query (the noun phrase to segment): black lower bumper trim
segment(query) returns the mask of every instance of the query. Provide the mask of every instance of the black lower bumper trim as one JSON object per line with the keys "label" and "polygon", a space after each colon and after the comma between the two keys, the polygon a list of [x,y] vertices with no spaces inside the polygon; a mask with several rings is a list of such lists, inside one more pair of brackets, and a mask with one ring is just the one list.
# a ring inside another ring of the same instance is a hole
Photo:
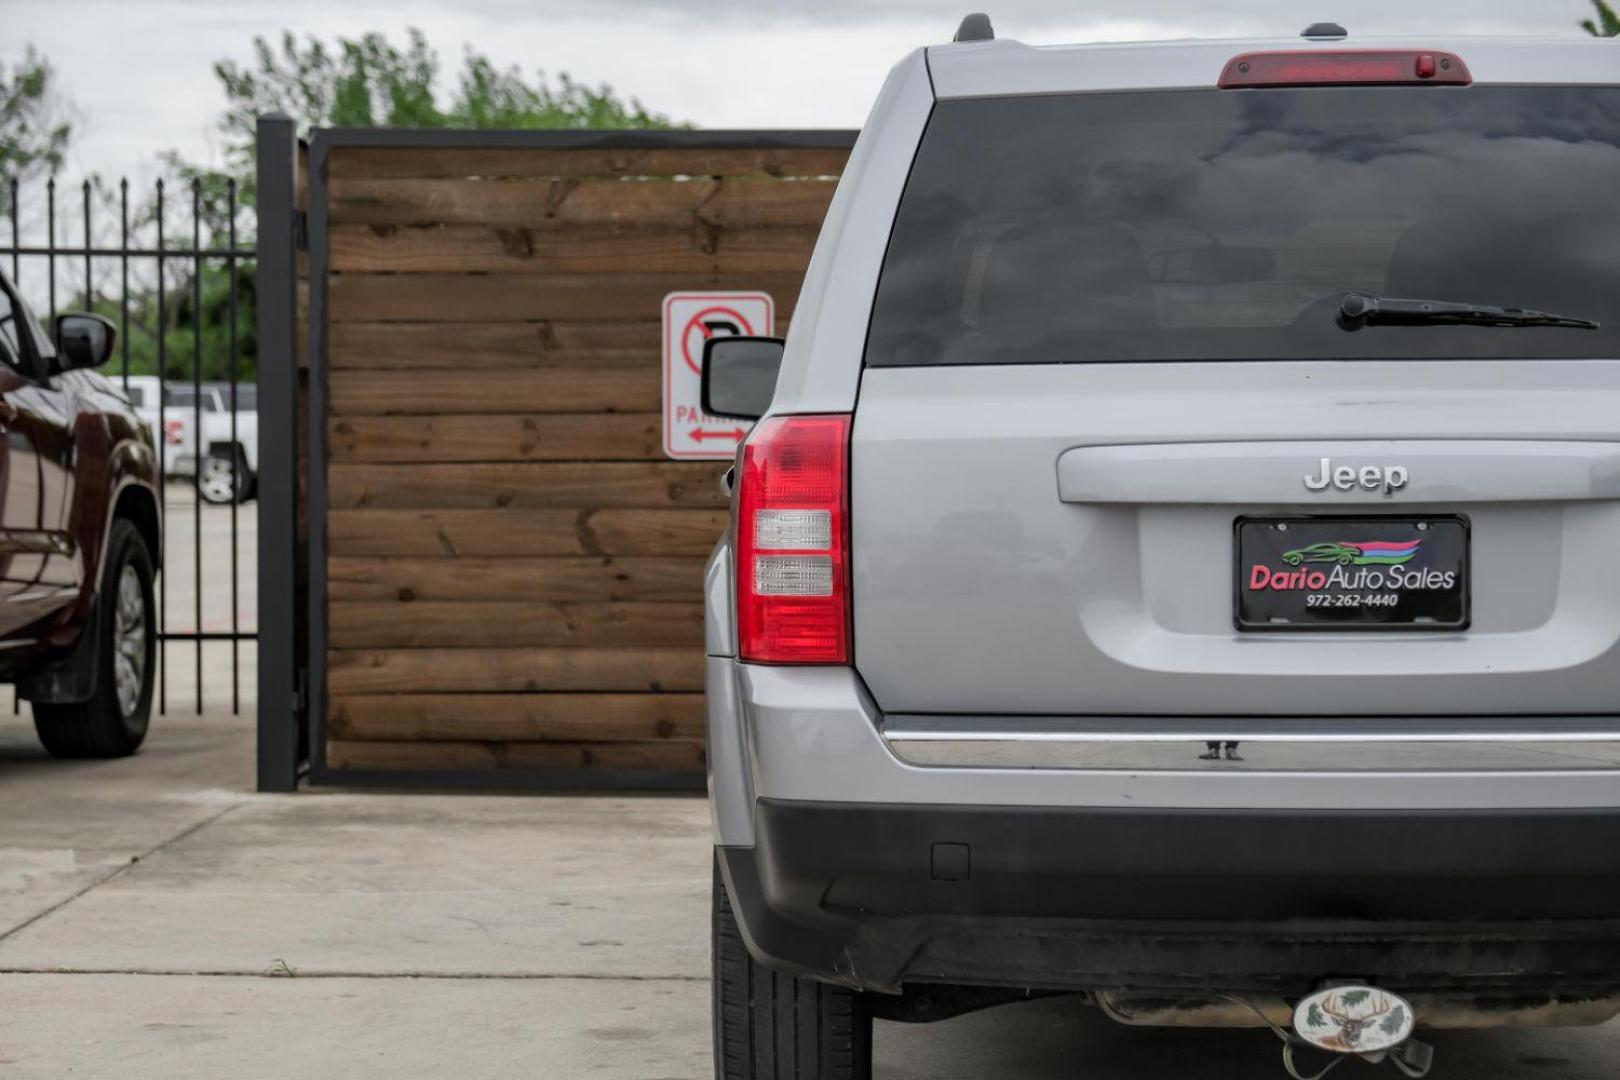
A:
{"label": "black lower bumper trim", "polygon": [[764,963],[864,988],[893,990],[906,980],[1069,989],[1189,987],[1300,992],[1327,976],[1377,978],[1411,991],[1493,987],[1547,990],[1620,988],[1620,811],[1324,812],[1120,810],[789,803],[763,800],[755,808],[756,848],[722,850],[727,880],[749,945]]}

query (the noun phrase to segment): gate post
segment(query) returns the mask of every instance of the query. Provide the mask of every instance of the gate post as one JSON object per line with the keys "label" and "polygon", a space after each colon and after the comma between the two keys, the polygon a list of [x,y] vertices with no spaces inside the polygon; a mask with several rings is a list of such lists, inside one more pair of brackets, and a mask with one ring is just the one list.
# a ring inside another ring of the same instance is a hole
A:
{"label": "gate post", "polygon": [[287,793],[296,789],[300,763],[302,701],[298,686],[304,667],[298,652],[297,597],[302,594],[298,586],[298,298],[297,255],[301,225],[298,204],[298,148],[295,122],[286,114],[272,113],[257,118],[257,221],[256,322],[260,423],[258,429],[258,628],[257,790]]}

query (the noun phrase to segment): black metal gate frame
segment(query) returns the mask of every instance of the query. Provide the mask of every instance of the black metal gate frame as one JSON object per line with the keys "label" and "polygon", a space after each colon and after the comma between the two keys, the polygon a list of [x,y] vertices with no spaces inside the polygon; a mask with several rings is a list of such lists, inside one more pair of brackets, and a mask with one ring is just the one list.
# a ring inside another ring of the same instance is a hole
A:
{"label": "black metal gate frame", "polygon": [[309,569],[307,646],[295,650],[295,606],[286,584],[295,580],[296,444],[294,425],[271,425],[288,444],[277,448],[275,470],[270,466],[267,443],[260,451],[260,790],[292,790],[302,765],[297,754],[301,743],[308,746],[307,776],[311,783],[381,787],[498,790],[702,790],[706,779],[701,772],[623,769],[472,769],[372,770],[330,767],[326,761],[327,681],[327,519],[328,229],[326,161],[332,150],[355,148],[484,150],[601,149],[607,150],[692,149],[851,149],[859,132],[839,129],[619,131],[460,131],[397,129],[314,129],[308,139],[308,227],[301,223],[296,206],[296,140],[291,120],[273,114],[259,120],[259,167],[261,412],[276,416],[296,416],[296,363],[277,373],[272,387],[267,357],[292,356],[296,335],[296,259],[299,240],[307,240],[309,275]]}
{"label": "black metal gate frame", "polygon": [[166,267],[173,263],[191,264],[193,314],[192,407],[194,508],[192,526],[193,544],[194,630],[168,630],[168,581],[176,569],[159,551],[158,638],[161,656],[155,698],[160,715],[169,713],[167,646],[171,641],[195,644],[194,673],[195,712],[203,712],[203,644],[229,641],[232,653],[232,713],[241,712],[240,644],[257,638],[256,632],[242,630],[239,601],[239,537],[237,501],[230,502],[230,565],[231,630],[210,632],[203,629],[202,513],[201,480],[207,452],[202,431],[202,278],[208,262],[223,263],[228,276],[229,331],[230,438],[233,448],[240,445],[237,428],[240,378],[238,266],[255,258],[255,249],[238,244],[236,180],[227,180],[227,231],[225,247],[203,247],[201,181],[190,183],[191,247],[173,247],[166,242],[167,206],[164,180],[154,181],[156,246],[147,248],[131,245],[129,180],[120,180],[118,206],[119,245],[96,245],[92,230],[94,185],[88,179],[81,184],[83,244],[61,245],[57,243],[58,185],[54,176],[46,184],[46,244],[23,245],[20,233],[20,181],[8,179],[10,246],[0,246],[0,259],[9,255],[12,283],[19,285],[22,257],[46,259],[48,324],[53,327],[58,313],[57,260],[82,260],[84,301],[91,307],[96,297],[93,266],[96,259],[117,259],[119,264],[119,376],[113,376],[128,393],[130,373],[130,259],[147,259],[155,263],[158,306],[156,342],[159,377],[157,449],[159,511],[165,538],[168,534],[165,466],[166,412],[163,390],[173,383],[167,375]]}

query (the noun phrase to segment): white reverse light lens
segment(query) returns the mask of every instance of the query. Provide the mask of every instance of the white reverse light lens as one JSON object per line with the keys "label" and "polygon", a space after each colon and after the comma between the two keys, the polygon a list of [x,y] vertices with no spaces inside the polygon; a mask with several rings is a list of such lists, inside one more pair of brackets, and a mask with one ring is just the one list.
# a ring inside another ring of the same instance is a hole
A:
{"label": "white reverse light lens", "polygon": [[755,515],[755,546],[759,549],[831,550],[831,512],[824,510],[758,510]]}
{"label": "white reverse light lens", "polygon": [[769,596],[831,596],[833,589],[833,568],[830,556],[756,556],[754,560],[754,587],[756,595]]}

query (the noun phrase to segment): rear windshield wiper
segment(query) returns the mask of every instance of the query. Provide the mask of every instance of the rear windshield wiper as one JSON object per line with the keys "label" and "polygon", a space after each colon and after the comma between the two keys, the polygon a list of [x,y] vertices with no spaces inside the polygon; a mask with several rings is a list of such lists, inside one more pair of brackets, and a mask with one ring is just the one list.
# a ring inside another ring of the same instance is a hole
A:
{"label": "rear windshield wiper", "polygon": [[1411,325],[1459,325],[1517,327],[1560,327],[1596,330],[1600,328],[1600,322],[1527,309],[1420,299],[1406,299],[1370,296],[1349,292],[1342,298],[1337,317],[1338,324],[1346,330],[1353,331],[1372,324]]}

